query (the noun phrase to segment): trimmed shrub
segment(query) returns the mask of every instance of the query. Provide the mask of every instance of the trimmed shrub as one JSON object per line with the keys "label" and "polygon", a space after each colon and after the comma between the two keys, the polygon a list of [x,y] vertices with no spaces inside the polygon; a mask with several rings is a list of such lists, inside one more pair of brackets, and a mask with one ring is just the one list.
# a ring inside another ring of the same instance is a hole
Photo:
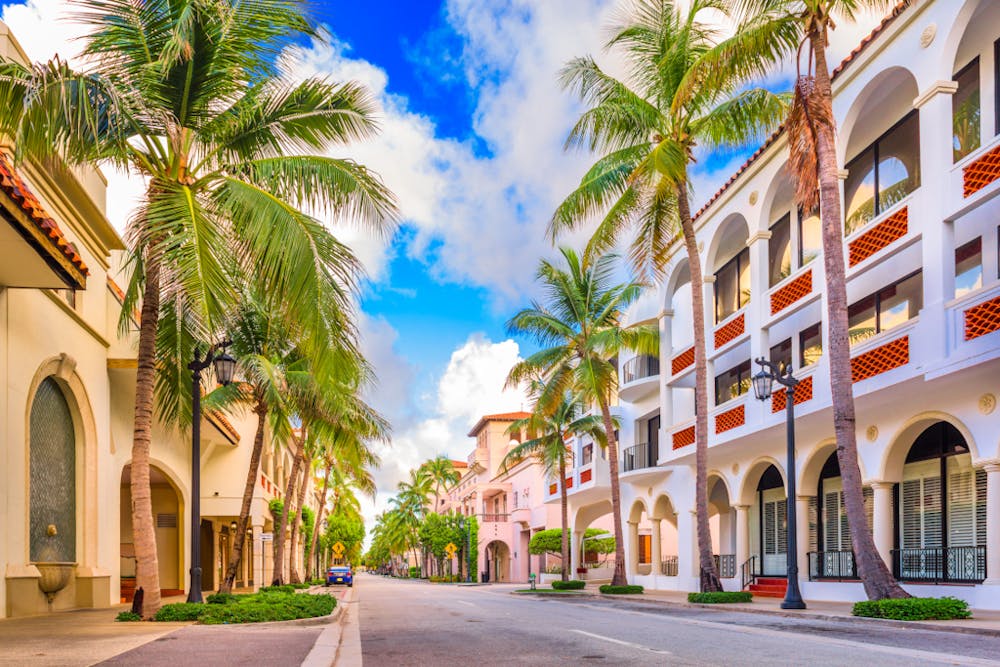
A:
{"label": "trimmed shrub", "polygon": [[458,575],[442,575],[440,576],[430,576],[429,581],[433,583],[455,583],[460,581]]}
{"label": "trimmed shrub", "polygon": [[214,593],[207,596],[205,600],[207,604],[229,604],[236,601],[237,597],[235,594],[229,593]]}
{"label": "trimmed shrub", "polygon": [[556,580],[551,583],[552,588],[556,590],[581,590],[585,588],[585,582],[581,580],[570,580],[566,581]]}
{"label": "trimmed shrub", "polygon": [[688,603],[694,603],[712,604],[721,603],[743,603],[752,601],[752,593],[745,591],[724,591],[720,592],[697,592],[689,593],[687,597]]}
{"label": "trimmed shrub", "polygon": [[118,622],[133,622],[142,621],[142,617],[138,614],[131,611],[122,611],[117,615],[115,620]]}
{"label": "trimmed shrub", "polygon": [[293,593],[295,589],[295,586],[290,584],[286,584],[282,585],[263,586],[258,590],[263,593],[273,592],[286,593]]}
{"label": "trimmed shrub", "polygon": [[295,590],[304,590],[309,588],[311,584],[302,582],[304,583],[296,583],[288,584]]}
{"label": "trimmed shrub", "polygon": [[627,585],[617,586],[609,584],[600,585],[600,593],[605,594],[642,594],[644,590],[643,586],[637,585]]}
{"label": "trimmed shrub", "polygon": [[157,612],[153,620],[158,622],[181,621],[196,621],[207,605],[200,603],[189,603],[185,602],[163,605]]}
{"label": "trimmed shrub", "polygon": [[206,608],[199,619],[202,624],[229,624],[277,621],[328,616],[336,607],[336,599],[332,596],[324,594],[314,595],[300,595],[285,593],[268,593],[263,595],[245,596],[235,604],[223,605],[213,605]]}
{"label": "trimmed shrub", "polygon": [[326,581],[324,578],[314,578],[309,582],[312,586],[325,585]]}
{"label": "trimmed shrub", "polygon": [[915,598],[873,600],[863,601],[855,603],[852,610],[853,615],[863,617],[891,619],[908,621],[923,620],[945,620],[970,618],[972,614],[966,601],[952,597],[934,598]]}

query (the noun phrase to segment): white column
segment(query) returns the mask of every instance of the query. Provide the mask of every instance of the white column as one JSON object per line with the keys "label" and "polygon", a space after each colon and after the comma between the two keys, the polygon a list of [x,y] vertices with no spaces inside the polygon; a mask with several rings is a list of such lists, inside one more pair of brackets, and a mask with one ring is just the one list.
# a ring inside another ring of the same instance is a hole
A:
{"label": "white column", "polygon": [[797,495],[796,502],[796,532],[797,530],[796,540],[797,558],[800,582],[807,580],[809,575],[808,564],[809,515],[809,502],[813,496],[803,495]]}
{"label": "white column", "polygon": [[700,581],[700,569],[697,542],[697,532],[696,513],[693,509],[687,512],[681,512],[677,513],[678,529],[678,576],[683,577],[689,577],[695,582]]}
{"label": "white column", "polygon": [[749,558],[749,505],[734,505],[736,512],[736,564],[739,569]]}
{"label": "white column", "polygon": [[270,574],[267,569],[266,563],[272,542],[261,542],[261,536],[264,532],[262,523],[258,525],[252,525],[252,531],[251,538],[253,542],[253,549],[254,557],[251,565],[253,574],[254,586],[254,591],[261,586],[270,584]]}
{"label": "white column", "polygon": [[661,535],[661,525],[662,519],[656,518],[652,518],[651,549],[651,573],[655,575],[660,574],[660,570],[662,558]]}
{"label": "white column", "polygon": [[568,574],[571,579],[576,577],[577,570],[581,565],[581,556],[583,531],[572,531],[570,538],[570,566],[571,570]]}
{"label": "white column", "polygon": [[671,360],[673,348],[671,326],[673,314],[673,310],[664,310],[659,315],[658,321],[660,338],[659,356],[660,360],[660,374],[658,400],[660,415],[659,458],[664,456],[665,452],[669,452],[672,444],[667,436],[674,422],[673,413],[672,389],[666,384],[666,380],[671,376]]}
{"label": "white column", "polygon": [[629,521],[628,524],[628,549],[626,555],[628,565],[626,574],[634,577],[638,571],[639,552],[638,544],[639,540],[638,523]]}
{"label": "white column", "polygon": [[873,490],[873,524],[872,528],[874,543],[879,554],[888,567],[892,569],[892,557],[891,553],[894,542],[893,532],[894,528],[894,521],[892,513],[893,495],[893,482],[878,481],[870,483]]}
{"label": "white column", "polygon": [[987,517],[986,521],[987,527],[986,545],[987,561],[987,578],[983,583],[993,585],[1000,585],[1000,462],[992,462],[984,466],[987,476]]}

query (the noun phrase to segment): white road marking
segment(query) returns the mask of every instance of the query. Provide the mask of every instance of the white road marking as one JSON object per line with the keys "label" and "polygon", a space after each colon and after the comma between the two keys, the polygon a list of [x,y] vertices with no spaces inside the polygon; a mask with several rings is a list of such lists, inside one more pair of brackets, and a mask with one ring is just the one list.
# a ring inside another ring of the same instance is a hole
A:
{"label": "white road marking", "polygon": [[570,629],[570,631],[596,639],[616,644],[664,655],[673,655],[668,651],[656,649],[639,644],[621,640],[581,630],[577,629]]}
{"label": "white road marking", "polygon": [[[778,630],[671,616],[670,623],[682,623],[716,629],[787,639],[789,634],[795,634],[810,642],[850,648],[857,648],[892,655],[956,665],[970,665],[984,667],[1000,667],[1000,662],[991,660],[962,655],[945,654],[915,649],[910,649],[820,636],[794,630]],[[662,618],[662,615],[645,612],[620,610],[630,614]],[[584,606],[606,612],[608,608],[589,604],[581,604]],[[582,634],[591,634],[578,630],[573,630]]]}
{"label": "white road marking", "polygon": [[455,600],[457,603],[466,605],[471,607],[475,607],[478,606],[473,603],[467,601],[461,600]]}

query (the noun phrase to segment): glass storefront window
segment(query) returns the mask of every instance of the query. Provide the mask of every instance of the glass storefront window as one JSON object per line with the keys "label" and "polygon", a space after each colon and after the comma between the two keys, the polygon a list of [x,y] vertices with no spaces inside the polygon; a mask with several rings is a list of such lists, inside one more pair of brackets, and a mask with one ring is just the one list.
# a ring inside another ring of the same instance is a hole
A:
{"label": "glass storefront window", "polygon": [[718,323],[734,313],[748,303],[750,298],[750,280],[749,249],[744,249],[724,265],[715,275],[715,292],[716,322]]}
{"label": "glass storefront window", "polygon": [[845,185],[845,198],[847,205],[847,216],[845,222],[845,231],[849,234],[863,226],[875,217],[893,206],[918,187],[920,183],[919,164],[919,116],[913,111],[847,164],[848,175]]}
{"label": "glass storefront window", "polygon": [[746,393],[750,387],[750,361],[748,360],[715,377],[716,405],[720,405],[741,395]]}
{"label": "glass storefront window", "polygon": [[979,69],[979,61],[978,56],[955,75],[954,80],[958,84],[958,88],[952,98],[953,146],[953,158],[957,161],[980,147],[981,141],[981,115]]}
{"label": "glass storefront window", "polygon": [[790,216],[786,214],[770,228],[771,236],[769,242],[769,285],[773,286],[791,274],[792,268],[791,235]]}
{"label": "glass storefront window", "polygon": [[792,345],[790,337],[770,348],[769,358],[772,363],[779,364],[780,368],[784,369],[792,364]]}
{"label": "glass storefront window", "polygon": [[982,265],[982,245],[981,236],[957,248],[955,252],[955,297],[957,298],[976,290],[982,287],[983,274]]}
{"label": "glass storefront window", "polygon": [[820,323],[818,323],[801,331],[799,335],[801,365],[805,367],[817,362],[822,357],[822,332]]}

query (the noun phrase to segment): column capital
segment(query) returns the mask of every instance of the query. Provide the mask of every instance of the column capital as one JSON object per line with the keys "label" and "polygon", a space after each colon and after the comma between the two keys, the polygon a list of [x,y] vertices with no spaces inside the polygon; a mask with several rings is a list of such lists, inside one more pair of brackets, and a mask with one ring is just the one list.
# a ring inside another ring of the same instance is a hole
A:
{"label": "column capital", "polygon": [[1000,461],[990,460],[990,461],[983,462],[981,466],[985,472],[990,473],[1000,473]]}
{"label": "column capital", "polygon": [[748,504],[737,504],[731,506],[738,511],[747,511],[752,507]]}
{"label": "column capital", "polygon": [[879,480],[875,480],[867,483],[873,490],[891,490],[895,483],[890,481]]}
{"label": "column capital", "polygon": [[746,243],[746,247],[751,247],[755,243],[760,240],[769,240],[772,236],[772,232],[768,231],[758,231],[749,237]]}
{"label": "column capital", "polygon": [[673,317],[676,312],[672,309],[663,309],[658,313],[657,317],[658,319],[669,318]]}
{"label": "column capital", "polygon": [[714,275],[706,275],[702,277],[702,283],[705,284],[714,284],[716,280]]}
{"label": "column capital", "polygon": [[953,95],[958,89],[958,83],[954,81],[950,81],[938,80],[933,83],[913,101],[913,106],[918,109],[926,104],[938,94],[942,94]]}
{"label": "column capital", "polygon": [[796,494],[796,501],[805,501],[807,502],[812,499],[816,497],[816,494]]}

